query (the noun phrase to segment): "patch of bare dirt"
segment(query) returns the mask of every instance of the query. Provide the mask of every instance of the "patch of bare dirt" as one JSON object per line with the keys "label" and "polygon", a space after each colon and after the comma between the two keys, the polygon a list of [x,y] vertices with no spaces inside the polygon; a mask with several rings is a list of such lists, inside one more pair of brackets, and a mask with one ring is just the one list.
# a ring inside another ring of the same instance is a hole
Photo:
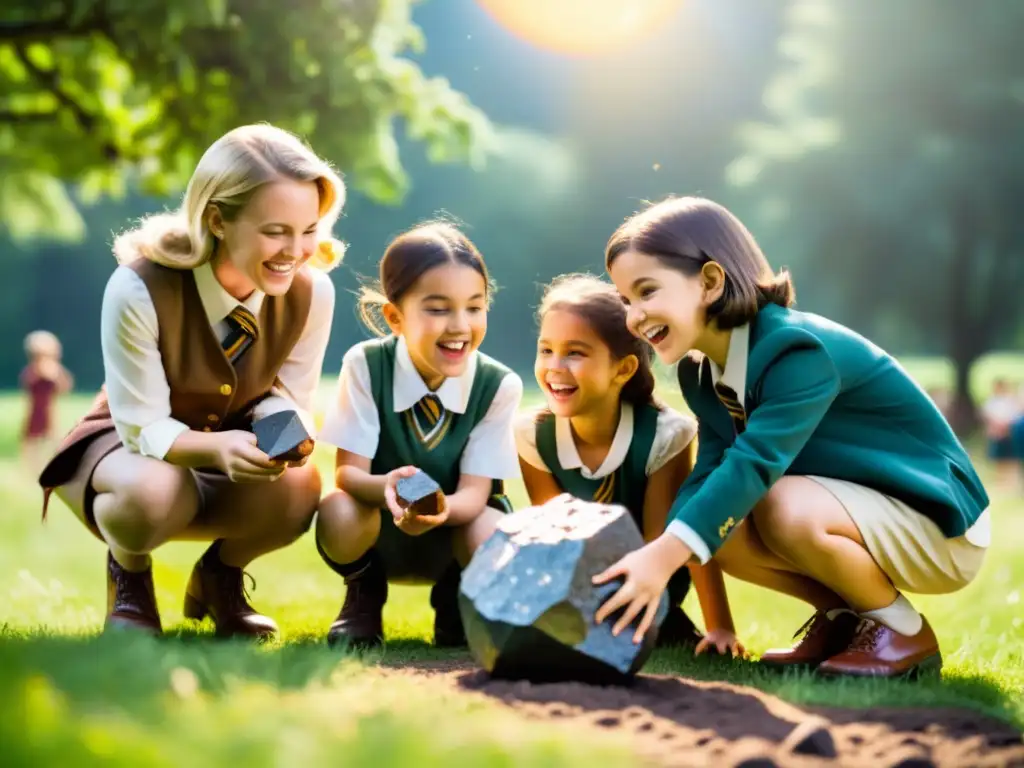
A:
{"label": "patch of bare dirt", "polygon": [[427,675],[443,679],[451,687],[496,699],[529,718],[562,721],[579,734],[581,727],[627,730],[639,757],[654,765],[728,767],[813,766],[825,763],[876,768],[925,768],[932,766],[1024,767],[1024,741],[1020,732],[1004,722],[965,710],[933,709],[849,709],[798,707],[754,689],[713,682],[702,682],[667,676],[639,675],[631,687],[603,687],[577,683],[540,684],[495,680],[465,659],[384,667],[388,675]]}

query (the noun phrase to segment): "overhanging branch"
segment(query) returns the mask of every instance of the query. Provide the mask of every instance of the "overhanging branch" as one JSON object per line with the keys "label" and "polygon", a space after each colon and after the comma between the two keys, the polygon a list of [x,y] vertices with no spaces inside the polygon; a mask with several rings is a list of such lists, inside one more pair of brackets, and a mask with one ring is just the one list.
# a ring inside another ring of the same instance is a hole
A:
{"label": "overhanging branch", "polygon": [[71,112],[79,126],[85,132],[91,131],[95,124],[95,118],[70,95],[63,89],[57,69],[44,69],[30,59],[25,46],[19,44],[15,46],[15,51],[20,61],[41,86],[56,98],[59,103]]}
{"label": "overhanging branch", "polygon": [[43,122],[55,119],[58,114],[58,110],[36,110],[20,111],[0,108],[0,124],[15,124],[37,122]]}
{"label": "overhanging branch", "polygon": [[84,15],[76,19],[72,12],[71,2],[64,2],[62,11],[59,15],[48,18],[24,21],[0,21],[0,43],[13,43],[23,45],[39,42],[51,42],[58,38],[80,37],[98,31],[104,31],[104,20],[102,2],[98,2]]}

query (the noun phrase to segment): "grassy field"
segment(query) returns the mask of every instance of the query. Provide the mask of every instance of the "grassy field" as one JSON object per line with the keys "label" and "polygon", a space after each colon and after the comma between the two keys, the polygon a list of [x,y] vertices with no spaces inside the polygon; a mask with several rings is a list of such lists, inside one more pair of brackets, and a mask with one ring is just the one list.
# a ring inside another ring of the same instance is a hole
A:
{"label": "grassy field", "polygon": [[[31,474],[16,462],[14,437],[21,418],[21,403],[15,396],[0,396],[0,709],[2,765],[179,765],[236,761],[255,766],[329,762],[354,766],[399,764],[446,765],[456,758],[471,765],[634,765],[625,737],[597,731],[587,737],[528,720],[486,698],[438,688],[429,678],[397,677],[386,672],[392,664],[465,656],[430,648],[431,616],[425,588],[394,587],[385,615],[388,649],[381,655],[347,658],[327,649],[321,640],[344,595],[340,580],[321,566],[310,536],[251,565],[257,584],[253,603],[277,619],[284,633],[279,643],[263,648],[212,640],[209,628],[182,623],[181,598],[185,580],[203,544],[173,544],[161,549],[154,563],[158,598],[170,636],[161,640],[97,636],[104,612],[104,549],[55,501],[47,525],[39,522],[40,493]],[[677,652],[657,652],[644,671],[732,681],[771,691],[792,702],[837,705],[964,706],[990,713],[1024,728],[1024,515],[1022,498],[993,491],[996,536],[986,565],[976,582],[957,595],[914,599],[937,629],[947,660],[943,679],[914,683],[858,681],[821,682],[804,675],[767,675],[752,663],[691,659]],[[731,581],[730,596],[741,637],[755,653],[784,643],[808,615],[805,606]],[[912,369],[929,386],[944,375],[941,364],[915,362]],[[62,405],[62,420],[69,423],[88,401],[75,397]],[[318,448],[317,460],[329,474],[330,455]],[[518,507],[526,501],[518,483],[510,491]],[[691,596],[687,609],[697,618],[699,611]],[[991,468],[979,462],[988,480]]]}

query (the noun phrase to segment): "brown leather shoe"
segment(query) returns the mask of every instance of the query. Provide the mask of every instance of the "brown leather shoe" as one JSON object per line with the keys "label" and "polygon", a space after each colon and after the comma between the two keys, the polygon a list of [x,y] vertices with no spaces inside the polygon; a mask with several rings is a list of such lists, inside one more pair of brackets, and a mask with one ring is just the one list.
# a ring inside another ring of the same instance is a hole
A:
{"label": "brown leather shoe", "polygon": [[848,647],[856,632],[860,618],[851,612],[843,611],[830,620],[826,611],[818,610],[812,616],[793,636],[798,640],[791,649],[770,649],[760,656],[760,663],[775,667],[802,666],[815,667]]}
{"label": "brown leather shoe", "polygon": [[220,539],[205,552],[192,571],[186,590],[183,613],[186,618],[201,621],[208,615],[214,620],[217,637],[248,637],[262,641],[273,639],[279,628],[272,619],[256,612],[247,600],[248,595],[244,588],[242,568],[226,565],[219,558]]}
{"label": "brown leather shoe", "polygon": [[107,613],[104,630],[139,630],[156,635],[162,635],[162,626],[157,606],[153,584],[151,567],[141,572],[134,572],[126,570],[116,561],[108,549],[107,560]]}
{"label": "brown leather shoe", "polygon": [[896,677],[941,669],[942,661],[937,639],[927,620],[922,617],[923,625],[915,636],[903,635],[880,623],[868,619],[863,620],[854,639],[846,650],[830,658],[819,666],[818,671],[824,675],[843,675],[867,677]]}
{"label": "brown leather shoe", "polygon": [[383,642],[382,612],[388,596],[388,584],[383,565],[378,557],[372,555],[368,565],[356,574],[345,577],[346,591],[345,599],[339,615],[329,628],[327,635],[327,644],[332,647],[346,647],[354,649],[367,649],[381,646]]}

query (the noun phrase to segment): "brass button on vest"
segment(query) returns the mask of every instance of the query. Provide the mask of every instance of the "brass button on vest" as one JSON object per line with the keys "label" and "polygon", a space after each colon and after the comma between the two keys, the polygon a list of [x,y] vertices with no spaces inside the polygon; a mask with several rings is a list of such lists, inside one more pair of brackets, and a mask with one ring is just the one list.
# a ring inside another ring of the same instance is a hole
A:
{"label": "brass button on vest", "polygon": [[204,426],[202,429],[203,432],[207,432],[207,433],[212,431],[212,428],[208,426]]}
{"label": "brass button on vest", "polygon": [[215,414],[210,414],[207,416],[207,420],[211,423],[215,423],[219,421],[219,417]]}
{"label": "brass button on vest", "polygon": [[232,391],[231,385],[227,384],[222,384],[219,390],[221,395],[227,396],[231,395]]}

